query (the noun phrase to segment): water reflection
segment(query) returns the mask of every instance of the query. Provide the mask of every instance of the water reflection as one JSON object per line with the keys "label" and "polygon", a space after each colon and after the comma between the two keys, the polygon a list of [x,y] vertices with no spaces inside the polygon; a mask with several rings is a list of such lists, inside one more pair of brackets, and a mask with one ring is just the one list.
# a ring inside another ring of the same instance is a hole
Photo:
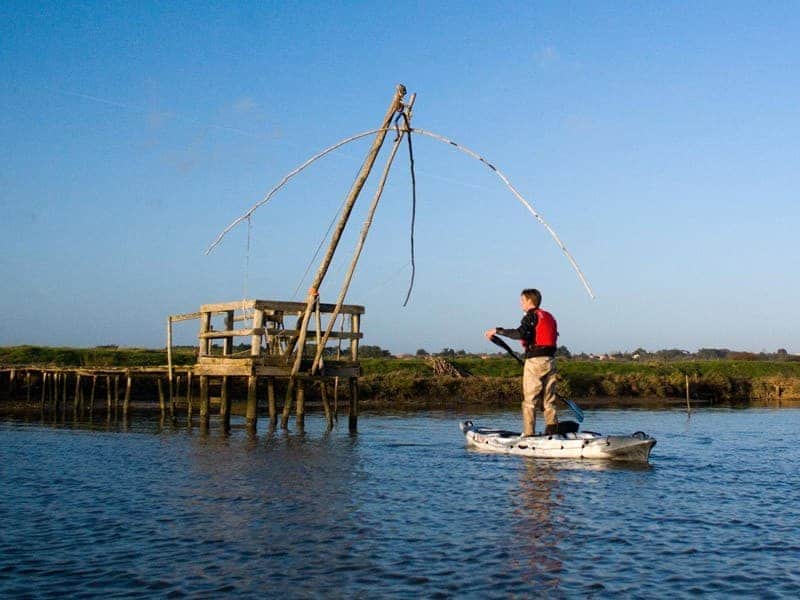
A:
{"label": "water reflection", "polygon": [[557,474],[553,466],[544,461],[532,459],[523,459],[524,465],[520,472],[519,488],[511,491],[516,495],[514,501],[518,508],[514,511],[518,525],[514,529],[514,538],[520,540],[519,545],[520,560],[526,560],[525,570],[527,582],[536,586],[537,590],[543,593],[549,593],[559,589],[562,561],[558,544],[559,532],[558,516],[553,513],[554,505],[558,505],[561,498]]}

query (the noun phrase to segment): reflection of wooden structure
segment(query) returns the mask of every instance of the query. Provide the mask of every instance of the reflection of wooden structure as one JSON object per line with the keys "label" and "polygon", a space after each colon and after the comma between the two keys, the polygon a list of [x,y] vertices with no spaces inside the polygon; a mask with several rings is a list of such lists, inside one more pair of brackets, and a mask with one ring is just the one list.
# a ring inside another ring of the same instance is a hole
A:
{"label": "reflection of wooden structure", "polygon": [[[350,391],[350,425],[355,429],[358,412],[357,379],[360,374],[358,358],[358,342],[363,336],[360,330],[360,318],[364,311],[363,306],[324,304],[316,301],[312,309],[314,328],[308,328],[301,347],[299,327],[306,309],[305,303],[264,300],[244,300],[224,303],[203,305],[197,313],[171,316],[168,321],[168,358],[171,382],[172,363],[171,356],[173,322],[194,319],[200,320],[198,361],[191,371],[200,381],[200,420],[207,420],[209,415],[209,378],[221,378],[220,413],[227,424],[230,418],[229,377],[244,377],[248,378],[247,421],[249,427],[255,427],[257,416],[257,390],[259,378],[266,379],[269,416],[273,424],[278,420],[274,386],[276,378],[285,378],[295,383],[283,406],[282,426],[286,427],[291,409],[292,396],[296,396],[297,420],[302,425],[305,412],[305,386],[310,380],[320,385],[321,396],[328,424],[332,425],[333,416],[328,400],[327,383],[343,378],[348,382]],[[324,343],[323,334],[327,332],[327,338],[337,340],[337,347],[321,352],[317,351]],[[299,370],[293,374],[293,368],[299,356]],[[343,357],[342,340],[348,341]],[[334,331],[336,320],[340,323],[339,331]],[[322,357],[319,363],[314,362],[318,354]],[[237,337],[244,342],[235,343]]]}

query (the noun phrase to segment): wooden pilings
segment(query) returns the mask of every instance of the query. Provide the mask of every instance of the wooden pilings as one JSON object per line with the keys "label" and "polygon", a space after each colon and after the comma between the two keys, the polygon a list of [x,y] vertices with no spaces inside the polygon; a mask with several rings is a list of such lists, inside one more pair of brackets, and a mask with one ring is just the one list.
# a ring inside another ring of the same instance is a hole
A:
{"label": "wooden pilings", "polygon": [[[99,413],[110,423],[118,418],[128,420],[135,409],[157,410],[164,418],[183,413],[191,426],[193,414],[199,407],[200,425],[206,428],[218,414],[220,425],[228,431],[236,414],[233,400],[246,389],[246,406],[242,406],[247,428],[256,432],[260,411],[269,418],[270,427],[276,428],[281,409],[287,412],[283,426],[288,428],[289,417],[294,413],[298,429],[305,427],[311,395],[328,429],[334,427],[338,397],[338,377],[300,375],[295,378],[290,401],[281,406],[277,393],[292,381],[288,376],[273,375],[194,375],[191,368],[179,367],[173,379],[174,391],[172,402],[168,400],[168,372],[149,367],[145,372],[136,368],[38,368],[16,369],[12,379],[10,370],[0,367],[0,383],[9,385],[0,387],[0,403],[4,402],[6,389],[10,398],[37,406],[41,413],[66,421],[68,417],[76,421],[96,419]],[[359,412],[358,405],[357,377],[347,377],[351,397],[349,420],[351,430],[355,431]],[[199,390],[189,383],[198,380]],[[263,394],[263,404],[259,408],[259,398]]]}

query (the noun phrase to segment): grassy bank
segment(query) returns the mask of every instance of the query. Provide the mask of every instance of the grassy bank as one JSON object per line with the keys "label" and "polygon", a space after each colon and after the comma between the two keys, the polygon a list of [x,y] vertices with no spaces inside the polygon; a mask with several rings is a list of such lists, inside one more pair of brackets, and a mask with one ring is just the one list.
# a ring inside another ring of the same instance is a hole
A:
{"label": "grassy bank", "polygon": [[[688,374],[692,398],[715,401],[743,401],[756,398],[800,399],[800,362],[785,361],[715,360],[630,362],[559,359],[559,394],[577,398],[682,398],[685,394],[685,382]],[[434,376],[429,362],[423,359],[370,358],[362,360],[363,376],[360,383],[365,402],[392,404],[413,404],[437,398],[450,402],[457,399],[468,402],[503,405],[518,400],[521,393],[521,367],[512,359],[495,357],[486,359],[466,357],[452,360],[453,364],[470,376],[459,378]],[[107,366],[154,366],[166,364],[166,350],[107,347],[85,348],[63,348],[28,346],[0,347],[0,365]],[[196,348],[180,347],[173,350],[173,360],[177,365],[193,364],[196,356]]]}

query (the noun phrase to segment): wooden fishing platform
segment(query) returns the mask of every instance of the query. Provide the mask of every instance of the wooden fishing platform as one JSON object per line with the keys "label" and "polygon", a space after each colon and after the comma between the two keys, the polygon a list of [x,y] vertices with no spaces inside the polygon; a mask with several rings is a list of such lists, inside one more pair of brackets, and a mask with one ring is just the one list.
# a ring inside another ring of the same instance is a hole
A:
{"label": "wooden fishing platform", "polygon": [[[298,425],[303,427],[305,415],[305,392],[311,384],[318,386],[328,426],[332,426],[334,415],[329,402],[329,386],[337,404],[340,380],[348,386],[350,429],[357,429],[358,403],[358,378],[361,373],[357,345],[363,336],[359,328],[364,306],[315,303],[312,309],[315,327],[308,329],[304,345],[298,351],[300,332],[296,327],[287,328],[286,323],[294,318],[301,322],[307,307],[305,303],[264,300],[242,300],[201,306],[199,312],[169,316],[167,320],[167,365],[150,367],[92,367],[18,366],[0,367],[0,374],[7,376],[9,397],[24,395],[29,404],[39,401],[42,411],[66,415],[70,404],[74,415],[90,416],[104,409],[109,413],[129,417],[134,380],[141,389],[147,380],[149,389],[157,393],[161,412],[174,417],[183,409],[191,421],[193,409],[199,409],[200,424],[209,425],[212,399],[218,402],[220,416],[224,426],[229,428],[231,411],[231,387],[238,379],[246,382],[246,416],[248,428],[255,429],[258,416],[258,389],[266,387],[266,402],[271,423],[276,425],[278,417],[275,389],[276,380],[284,380],[286,390],[280,424],[286,428],[294,399]],[[199,320],[199,350],[195,365],[172,365],[172,335],[174,322]],[[335,313],[342,317],[340,331],[330,331],[329,338],[336,341],[336,346],[322,353],[318,366],[314,367],[316,352],[322,337],[322,327]],[[299,353],[299,371],[292,376],[292,370]],[[219,392],[215,397],[210,392],[212,386]],[[235,343],[238,337],[248,343]],[[348,341],[347,347],[342,348],[342,340]]]}

